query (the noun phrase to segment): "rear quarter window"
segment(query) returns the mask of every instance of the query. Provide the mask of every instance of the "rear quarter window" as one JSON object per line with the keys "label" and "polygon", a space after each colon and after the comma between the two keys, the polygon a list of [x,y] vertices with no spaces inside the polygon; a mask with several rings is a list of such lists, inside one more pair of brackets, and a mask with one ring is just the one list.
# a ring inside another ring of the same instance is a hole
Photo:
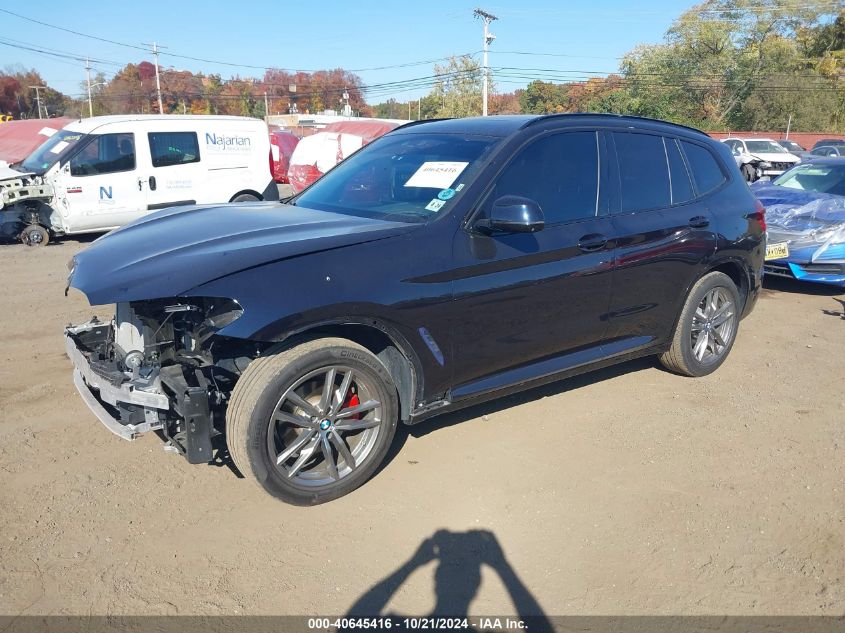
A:
{"label": "rear quarter window", "polygon": [[712,152],[703,146],[686,141],[681,141],[693,179],[696,185],[699,195],[703,195],[721,186],[726,180],[726,176]]}

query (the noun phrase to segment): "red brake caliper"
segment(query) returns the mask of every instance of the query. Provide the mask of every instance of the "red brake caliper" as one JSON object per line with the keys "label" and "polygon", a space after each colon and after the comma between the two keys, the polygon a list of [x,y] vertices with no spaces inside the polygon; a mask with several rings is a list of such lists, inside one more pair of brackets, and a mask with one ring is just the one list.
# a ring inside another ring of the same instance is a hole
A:
{"label": "red brake caliper", "polygon": [[[342,409],[358,406],[360,403],[360,399],[356,393],[352,393],[347,399],[343,405]],[[356,414],[346,419],[355,420],[360,419],[360,414]]]}

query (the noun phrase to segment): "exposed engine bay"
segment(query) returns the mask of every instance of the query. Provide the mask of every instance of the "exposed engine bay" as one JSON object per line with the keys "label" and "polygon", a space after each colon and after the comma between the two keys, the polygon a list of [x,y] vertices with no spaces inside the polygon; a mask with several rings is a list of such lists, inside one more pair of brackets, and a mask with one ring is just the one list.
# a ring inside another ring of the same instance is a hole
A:
{"label": "exposed engine bay", "polygon": [[212,440],[223,433],[225,406],[238,377],[251,360],[262,352],[259,344],[245,350],[243,341],[228,340],[215,334],[218,330],[238,318],[243,313],[236,302],[226,299],[192,299],[188,301],[160,300],[118,304],[114,321],[106,324],[95,319],[83,325],[66,328],[67,350],[76,367],[76,384],[83,396],[104,424],[117,435],[130,440],[149,431],[159,432],[167,442],[167,449],[182,454],[192,463],[205,463],[213,460]]}

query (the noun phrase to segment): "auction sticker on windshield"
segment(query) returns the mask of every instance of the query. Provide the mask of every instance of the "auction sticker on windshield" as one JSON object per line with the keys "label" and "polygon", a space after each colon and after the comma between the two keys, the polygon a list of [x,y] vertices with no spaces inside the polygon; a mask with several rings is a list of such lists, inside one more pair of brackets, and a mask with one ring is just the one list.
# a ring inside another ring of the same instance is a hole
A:
{"label": "auction sticker on windshield", "polygon": [[405,184],[404,187],[412,187],[435,188],[443,190],[449,188],[468,165],[468,162],[430,161],[432,162],[424,162]]}
{"label": "auction sticker on windshield", "polygon": [[765,260],[780,259],[785,258],[789,256],[788,242],[782,242],[780,243],[768,244],[766,248]]}

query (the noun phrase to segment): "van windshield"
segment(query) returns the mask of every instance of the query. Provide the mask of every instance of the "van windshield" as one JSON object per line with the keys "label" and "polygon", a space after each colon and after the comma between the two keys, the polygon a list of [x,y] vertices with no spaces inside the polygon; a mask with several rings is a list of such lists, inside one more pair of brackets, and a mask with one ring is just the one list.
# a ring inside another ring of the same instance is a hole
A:
{"label": "van windshield", "polygon": [[85,135],[83,133],[66,130],[60,130],[51,136],[18,165],[19,169],[29,172],[42,173],[49,169],[58,161],[67,156]]}
{"label": "van windshield", "polygon": [[424,222],[446,212],[453,203],[452,199],[473,179],[485,157],[500,139],[481,136],[456,134],[392,133],[378,139],[336,166],[292,201],[295,205],[325,211],[400,222]]}

